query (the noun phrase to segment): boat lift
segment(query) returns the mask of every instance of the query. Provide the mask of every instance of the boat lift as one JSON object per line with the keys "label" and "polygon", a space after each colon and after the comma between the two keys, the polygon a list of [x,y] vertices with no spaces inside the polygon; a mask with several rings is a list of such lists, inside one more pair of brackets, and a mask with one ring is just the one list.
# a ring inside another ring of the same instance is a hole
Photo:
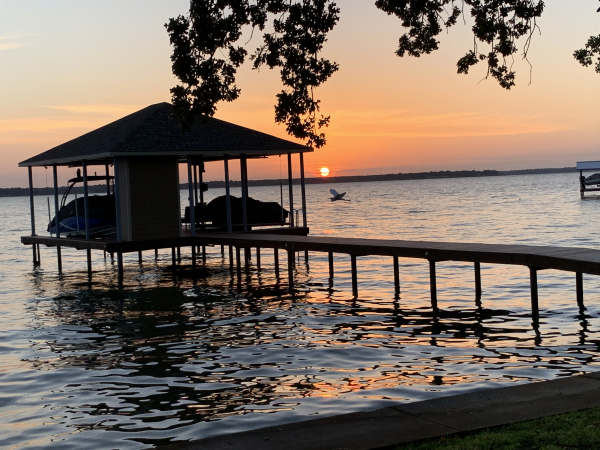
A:
{"label": "boat lift", "polygon": [[[584,199],[586,192],[600,191],[600,161],[583,161],[581,162],[577,162],[576,166],[576,170],[578,170],[580,175],[579,174],[580,189],[581,199]],[[586,178],[583,174],[584,171],[599,171],[587,177]]]}

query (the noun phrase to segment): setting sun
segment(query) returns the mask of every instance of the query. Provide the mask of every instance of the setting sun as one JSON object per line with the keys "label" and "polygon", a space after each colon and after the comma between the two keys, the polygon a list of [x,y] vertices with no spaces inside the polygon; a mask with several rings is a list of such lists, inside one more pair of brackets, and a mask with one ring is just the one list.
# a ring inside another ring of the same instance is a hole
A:
{"label": "setting sun", "polygon": [[330,171],[329,170],[328,168],[324,167],[320,169],[320,173],[322,177],[328,176]]}

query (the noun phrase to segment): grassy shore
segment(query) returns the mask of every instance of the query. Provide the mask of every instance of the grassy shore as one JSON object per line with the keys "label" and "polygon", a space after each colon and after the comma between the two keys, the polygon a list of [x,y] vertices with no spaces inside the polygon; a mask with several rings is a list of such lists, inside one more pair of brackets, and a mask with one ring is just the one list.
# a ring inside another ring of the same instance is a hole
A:
{"label": "grassy shore", "polygon": [[600,449],[600,407],[585,410],[497,427],[481,431],[458,436],[437,438],[398,446],[396,450],[467,450],[528,449],[553,450],[557,449],[586,450]]}

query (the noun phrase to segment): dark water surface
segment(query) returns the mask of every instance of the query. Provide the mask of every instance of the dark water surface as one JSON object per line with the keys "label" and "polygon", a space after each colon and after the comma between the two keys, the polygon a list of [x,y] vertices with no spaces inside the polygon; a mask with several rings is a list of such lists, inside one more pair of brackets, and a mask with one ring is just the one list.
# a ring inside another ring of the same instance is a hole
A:
{"label": "dark water surface", "polygon": [[[141,267],[135,254],[127,255],[124,287],[116,286],[116,266],[100,252],[93,253],[95,273],[91,284],[86,280],[85,253],[63,248],[64,276],[56,274],[55,250],[42,248],[42,268],[32,269],[30,248],[20,245],[19,236],[29,234],[28,198],[0,198],[0,309],[0,448],[146,448],[176,440],[188,440],[327,415],[379,408],[394,402],[408,402],[522,382],[531,382],[595,370],[600,357],[599,278],[584,275],[585,311],[576,306],[574,274],[551,271],[539,272],[540,328],[532,326],[529,301],[529,275],[528,268],[482,265],[483,306],[475,305],[472,265],[450,262],[438,263],[438,317],[433,315],[429,301],[428,265],[420,260],[401,259],[402,297],[394,300],[392,258],[359,257],[359,300],[352,300],[349,257],[337,254],[335,279],[330,284],[326,255],[310,253],[308,263],[301,254],[296,265],[300,294],[293,300],[287,293],[287,280],[275,278],[271,250],[261,253],[261,271],[253,267],[239,286],[217,248],[209,248],[207,261],[196,284],[185,270],[173,271],[170,266],[170,251],[148,252]],[[600,245],[600,230],[597,224],[600,201],[579,199],[577,174],[542,175],[307,186],[311,234],[356,237],[557,245],[596,248]],[[278,202],[279,188],[251,188],[251,197]],[[329,187],[348,192],[351,202],[329,202]],[[37,197],[38,229],[45,228],[46,197]],[[184,251],[182,265],[189,265],[189,252]],[[281,255],[282,268],[287,266],[285,255]],[[209,199],[222,193],[212,190]]]}

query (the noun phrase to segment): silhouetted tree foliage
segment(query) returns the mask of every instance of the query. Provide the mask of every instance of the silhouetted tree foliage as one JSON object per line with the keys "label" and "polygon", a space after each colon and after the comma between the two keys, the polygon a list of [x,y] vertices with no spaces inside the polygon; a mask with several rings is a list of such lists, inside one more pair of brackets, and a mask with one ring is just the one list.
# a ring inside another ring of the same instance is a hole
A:
{"label": "silhouetted tree foliage", "polygon": [[[181,84],[171,89],[175,117],[184,130],[189,128],[196,115],[213,116],[219,101],[233,101],[239,97],[240,90],[235,83],[236,72],[249,54],[245,47],[249,42],[241,43],[242,32],[245,26],[261,32],[263,42],[250,56],[254,70],[264,66],[280,71],[283,88],[277,96],[274,121],[285,125],[289,135],[305,140],[308,146],[322,147],[326,141],[322,129],[328,126],[331,117],[320,115],[320,101],[314,97],[314,90],[339,70],[336,63],[319,56],[328,34],[338,22],[340,10],[333,0],[191,0],[189,13],[169,20],[166,26],[173,48],[172,67]],[[457,63],[457,72],[467,74],[476,63],[487,64],[487,74],[507,90],[515,85],[515,73],[512,69],[513,57],[519,53],[526,60],[533,34],[538,29],[537,20],[542,14],[545,6],[543,0],[375,0],[375,6],[387,14],[398,17],[406,31],[400,38],[396,54],[401,57],[408,55],[418,57],[439,49],[439,34],[455,25],[468,13],[473,18],[473,46]],[[590,38],[585,49],[576,51],[574,57],[585,66],[591,65],[594,56],[600,55],[600,36]],[[595,69],[600,73],[600,57]],[[524,39],[521,46],[517,45],[520,38]],[[480,51],[480,45],[485,45],[485,51]]]}

